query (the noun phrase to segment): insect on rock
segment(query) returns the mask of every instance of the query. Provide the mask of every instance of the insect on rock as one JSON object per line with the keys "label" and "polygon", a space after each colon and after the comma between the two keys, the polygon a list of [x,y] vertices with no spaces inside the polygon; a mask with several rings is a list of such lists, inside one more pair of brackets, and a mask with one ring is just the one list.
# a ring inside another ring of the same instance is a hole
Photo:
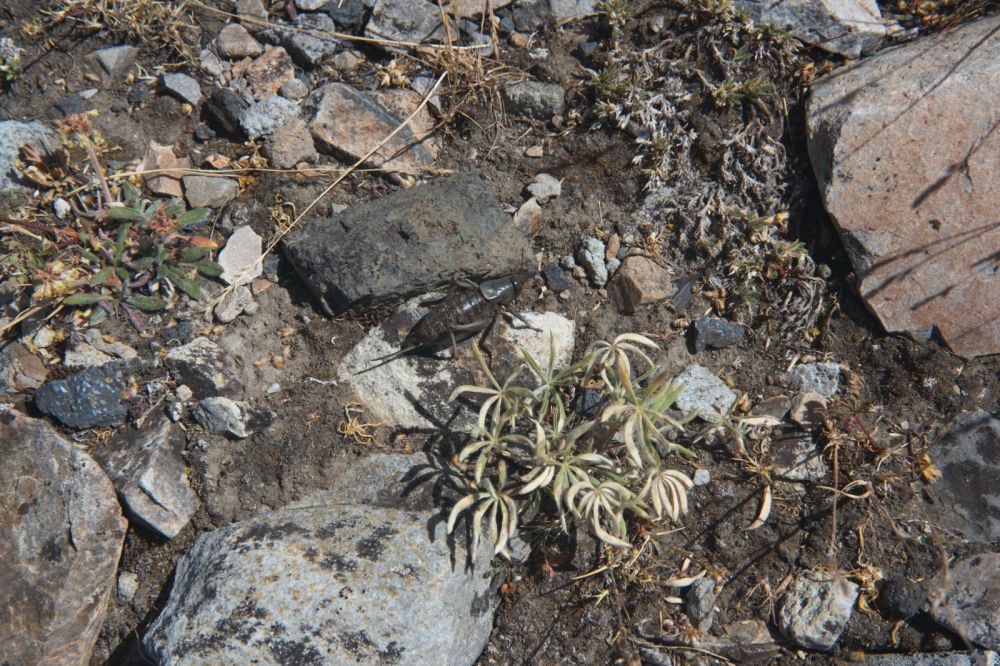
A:
{"label": "insect on rock", "polygon": [[502,310],[531,328],[529,323],[515,313],[505,310],[506,306],[512,304],[523,285],[533,277],[532,272],[521,272],[506,277],[487,280],[477,284],[468,280],[461,280],[457,282],[462,289],[451,293],[438,300],[426,304],[432,307],[413,327],[404,339],[399,350],[390,354],[374,359],[375,364],[357,373],[366,372],[405,355],[415,352],[432,352],[451,347],[454,351],[459,343],[479,333],[489,331]]}

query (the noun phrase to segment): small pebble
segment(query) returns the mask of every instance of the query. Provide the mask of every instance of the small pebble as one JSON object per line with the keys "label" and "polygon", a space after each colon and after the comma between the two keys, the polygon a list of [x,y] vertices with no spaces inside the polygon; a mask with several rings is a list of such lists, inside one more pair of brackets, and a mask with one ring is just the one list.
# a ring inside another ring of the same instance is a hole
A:
{"label": "small pebble", "polygon": [[59,220],[65,219],[71,210],[70,204],[64,199],[60,198],[56,198],[53,202],[53,209],[56,216]]}
{"label": "small pebble", "polygon": [[619,268],[621,262],[618,258],[613,258],[607,261],[607,270],[609,275],[613,275],[615,271]]}
{"label": "small pebble", "polygon": [[280,94],[289,99],[296,100],[305,98],[309,92],[309,87],[305,82],[298,78],[294,78],[283,83],[280,89]]}
{"label": "small pebble", "polygon": [[552,263],[545,269],[543,273],[545,280],[548,285],[555,293],[560,294],[569,289],[569,285],[562,271],[556,263]]}
{"label": "small pebble", "polygon": [[696,486],[701,486],[705,485],[709,483],[711,479],[709,470],[704,469],[699,469],[694,472],[693,478],[693,484]]}
{"label": "small pebble", "polygon": [[124,601],[128,601],[132,600],[136,593],[138,588],[138,574],[126,571],[119,574],[117,589],[118,598]]}
{"label": "small pebble", "polygon": [[280,391],[280,384],[276,383],[273,383],[267,387],[266,392],[268,395],[272,395]]}
{"label": "small pebble", "polygon": [[577,265],[574,257],[570,255],[566,255],[561,258],[559,263],[561,267],[567,270],[573,270]]}

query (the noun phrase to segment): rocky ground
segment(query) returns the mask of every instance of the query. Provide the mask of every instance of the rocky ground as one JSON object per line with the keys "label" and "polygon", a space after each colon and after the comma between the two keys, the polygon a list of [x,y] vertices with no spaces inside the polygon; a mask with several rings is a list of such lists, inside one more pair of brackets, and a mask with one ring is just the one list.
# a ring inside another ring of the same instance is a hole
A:
{"label": "rocky ground", "polygon": [[[1000,14],[988,2],[631,2],[627,0],[457,0],[135,1],[11,0],[0,11],[0,488],[0,659],[5,664],[367,663],[418,664],[781,662],[908,664],[996,664],[1000,647],[1000,472],[1000,174]],[[475,298],[488,316],[517,293],[493,325],[451,319],[439,346],[392,359],[438,296]]]}

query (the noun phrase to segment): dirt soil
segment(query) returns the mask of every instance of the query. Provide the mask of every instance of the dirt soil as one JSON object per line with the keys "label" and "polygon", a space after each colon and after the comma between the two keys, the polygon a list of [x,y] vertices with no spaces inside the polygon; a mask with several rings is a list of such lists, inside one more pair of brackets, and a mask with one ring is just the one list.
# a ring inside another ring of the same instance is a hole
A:
{"label": "dirt soil", "polygon": [[[550,523],[528,526],[535,553],[525,565],[500,564],[502,601],[482,664],[636,663],[641,649],[656,644],[655,636],[691,634],[683,608],[670,600],[685,593],[657,582],[682,575],[682,564],[724,582],[715,627],[750,618],[774,623],[775,605],[793,572],[821,565],[862,583],[871,610],[857,610],[833,653],[807,656],[808,663],[840,663],[862,653],[965,649],[958,638],[920,618],[899,626],[875,609],[879,576],[922,581],[938,571],[944,557],[991,549],[966,545],[946,526],[929,521],[922,507],[934,497],[919,463],[938,428],[962,410],[1000,410],[1000,358],[962,361],[937,344],[885,335],[851,288],[850,266],[817,197],[805,149],[801,114],[802,82],[786,71],[778,92],[788,104],[788,116],[774,119],[787,156],[783,198],[790,213],[789,238],[803,240],[815,264],[829,267],[816,335],[785,338],[769,334],[768,322],[781,319],[780,293],[762,295],[768,307],[715,306],[708,277],[724,269],[725,257],[702,253],[663,230],[652,241],[676,279],[691,275],[699,293],[682,312],[663,302],[620,316],[601,292],[572,277],[567,299],[541,288],[540,279],[521,294],[519,307],[559,312],[577,321],[578,353],[593,341],[628,332],[643,332],[663,345],[665,362],[678,372],[693,361],[706,366],[754,404],[790,392],[781,378],[792,360],[832,360],[849,367],[856,377],[831,415],[830,431],[844,435],[838,446],[839,486],[857,478],[871,483],[871,492],[861,499],[840,498],[834,523],[830,473],[819,483],[777,483],[771,516],[759,530],[745,530],[757,513],[764,479],[735,457],[726,438],[716,435],[695,446],[698,458],[683,467],[708,469],[712,481],[691,491],[691,510],[678,530],[666,525],[637,525],[642,551],[634,560],[603,547],[582,531],[565,537]],[[339,361],[375,321],[373,316],[327,319],[282,258],[278,283],[259,295],[259,311],[212,333],[238,363],[248,400],[276,412],[274,424],[245,440],[229,440],[188,423],[187,459],[202,508],[180,535],[168,542],[130,524],[119,570],[138,573],[139,589],[132,602],[113,597],[91,664],[143,664],[136,642],[165,602],[174,565],[198,534],[291,502],[332,484],[350,461],[377,451],[414,451],[428,446],[424,437],[380,427],[373,445],[338,434],[351,395],[332,382]],[[472,100],[443,132],[438,169],[478,170],[504,205],[519,207],[527,184],[542,171],[563,179],[562,196],[544,207],[544,221],[532,241],[547,263],[574,252],[585,235],[646,238],[657,229],[641,226],[637,213],[646,195],[632,136],[595,119],[590,76],[573,52],[582,41],[609,41],[607,22],[598,17],[541,29],[533,45],[551,51],[542,62],[505,42],[501,61],[511,71],[562,84],[570,91],[563,127],[498,113],[489,95]],[[0,119],[57,118],[53,105],[64,94],[94,85],[99,91],[87,104],[99,112],[93,122],[126,161],[141,156],[150,139],[200,154],[246,155],[248,148],[220,138],[199,146],[192,136],[199,119],[170,96],[156,94],[140,107],[125,102],[130,84],[88,84],[84,55],[121,39],[60,24],[38,37],[25,37],[21,27],[38,18],[42,3],[13,0],[0,9],[0,29],[26,48],[26,67],[0,98]],[[330,182],[327,177],[262,175],[236,199],[250,211],[249,223],[266,239],[276,230],[268,209],[280,198],[302,209]],[[749,333],[741,344],[719,351],[695,352],[685,325],[706,312],[742,322]],[[680,6],[651,3],[655,8],[625,24],[634,48],[648,48],[661,39],[646,29],[654,13],[676,34],[700,35]],[[380,197],[400,186],[368,172],[353,175],[332,192],[318,209]],[[723,135],[741,128],[747,116],[697,98],[689,103]],[[149,355],[151,343],[164,344],[159,330],[140,335],[124,322],[108,321],[102,328]],[[680,662],[712,658],[677,646],[658,648],[664,658]],[[194,12],[206,44],[221,25],[217,16],[199,10]],[[171,60],[168,54],[144,47],[138,61],[148,72]],[[366,49],[370,61],[347,80],[363,81],[386,56]],[[770,455],[751,439],[748,455],[768,464]],[[785,644],[775,662],[795,661],[795,647]],[[214,225],[216,241],[225,242],[226,212]],[[525,157],[527,147],[544,145],[544,157]],[[824,65],[820,55],[806,52],[802,59]],[[282,389],[271,396],[265,390],[275,381]],[[829,466],[833,448],[821,454]]]}

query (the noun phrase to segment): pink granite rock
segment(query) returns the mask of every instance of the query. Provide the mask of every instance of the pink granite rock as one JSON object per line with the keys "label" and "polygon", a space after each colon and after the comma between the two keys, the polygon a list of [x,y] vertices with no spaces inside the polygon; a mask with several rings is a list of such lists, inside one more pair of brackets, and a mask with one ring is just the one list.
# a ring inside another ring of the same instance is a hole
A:
{"label": "pink granite rock", "polygon": [[1000,106],[1000,17],[991,17],[879,54],[816,82],[807,110],[809,151],[826,208],[840,232],[856,273],[861,296],[887,330],[925,337],[936,327],[946,344],[957,354],[967,358],[1000,352]]}

